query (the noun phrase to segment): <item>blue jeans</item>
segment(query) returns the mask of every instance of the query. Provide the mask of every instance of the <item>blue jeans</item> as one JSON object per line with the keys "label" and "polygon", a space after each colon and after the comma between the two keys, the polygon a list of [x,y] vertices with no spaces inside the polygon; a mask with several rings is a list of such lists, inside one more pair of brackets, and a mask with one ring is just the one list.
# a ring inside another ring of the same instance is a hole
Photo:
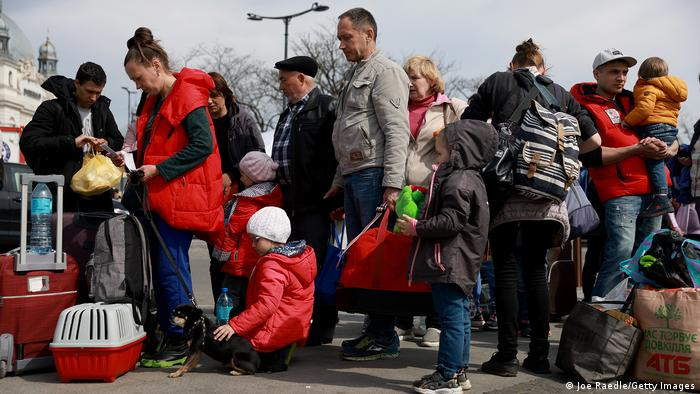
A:
{"label": "blue jeans", "polygon": [[[382,185],[383,173],[383,167],[374,167],[357,171],[344,176],[344,199],[345,221],[348,240],[353,240],[372,219],[376,213],[376,208],[383,202],[383,189]],[[394,340],[395,333],[394,329],[395,323],[395,317],[391,315],[381,315],[371,314],[366,333],[376,336],[379,343],[386,343]]]}
{"label": "blue jeans", "polygon": [[661,227],[661,216],[640,219],[639,215],[651,202],[653,195],[642,195],[624,196],[608,200],[604,205],[605,212],[604,221],[607,237],[605,243],[601,265],[593,289],[592,296],[604,297],[610,290],[622,280],[622,275],[618,263],[630,258],[635,250],[647,235]]}
{"label": "blue jeans", "polygon": [[[662,141],[670,146],[676,140],[678,132],[677,128],[670,124],[658,123],[638,127],[636,130],[640,138],[654,137]],[[650,159],[645,159],[646,164],[653,193],[667,195],[668,193],[668,187],[665,169],[665,164],[664,160]]]}
{"label": "blue jeans", "polygon": [[490,259],[481,264],[480,272],[480,276],[483,276],[488,284],[489,290],[488,313],[496,313],[496,289],[494,269],[493,263]]}
{"label": "blue jeans", "polygon": [[[149,243],[153,251],[152,267],[154,287],[157,306],[157,317],[163,332],[167,335],[182,333],[182,328],[173,325],[171,321],[172,312],[178,305],[191,303],[184,288],[170,264],[163,249],[155,236],[149,230]],[[189,250],[193,235],[189,232],[172,228],[162,219],[154,214],[154,220],[160,233],[175,261],[177,268],[192,292],[192,282],[189,261]]]}
{"label": "blue jeans", "polygon": [[436,283],[431,285],[433,302],[441,324],[440,343],[438,353],[437,369],[445,379],[451,379],[459,369],[468,366],[470,355],[471,325],[468,296],[455,284]]}

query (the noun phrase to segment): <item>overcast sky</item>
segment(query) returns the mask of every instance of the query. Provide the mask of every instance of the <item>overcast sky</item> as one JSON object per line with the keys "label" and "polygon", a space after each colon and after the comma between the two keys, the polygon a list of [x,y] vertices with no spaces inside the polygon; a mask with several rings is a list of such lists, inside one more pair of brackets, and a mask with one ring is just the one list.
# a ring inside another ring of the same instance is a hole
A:
{"label": "overcast sky", "polygon": [[[596,53],[607,47],[615,47],[641,61],[650,56],[662,56],[669,64],[671,74],[683,78],[689,86],[689,98],[682,111],[694,122],[700,115],[700,90],[698,86],[700,67],[700,22],[700,0],[650,0],[514,1],[483,0],[441,1],[319,1],[331,7],[328,11],[310,13],[293,19],[290,25],[290,38],[313,31],[320,25],[334,25],[336,16],[351,7],[362,6],[372,11],[378,24],[378,47],[395,58],[402,59],[411,54],[443,53],[445,58],[455,62],[459,73],[467,77],[484,76],[505,69],[519,42],[530,37],[542,46],[553,79],[568,89],[574,83],[592,80],[591,64]],[[101,64],[109,75],[104,94],[112,99],[112,109],[121,127],[127,121],[127,95],[122,86],[135,88],[122,69],[126,41],[138,26],[149,26],[171,56],[182,56],[197,45],[216,43],[234,48],[240,54],[250,54],[272,65],[283,57],[283,22],[267,20],[259,22],[246,20],[247,11],[274,17],[310,8],[312,1],[286,0],[255,1],[251,0],[139,0],[101,1],[79,0],[48,1],[30,0],[4,0],[2,11],[11,17],[23,30],[37,50],[45,38],[48,27],[59,58],[58,73],[73,77],[79,64],[89,60]],[[636,67],[631,70],[627,88],[631,90],[636,79]]]}

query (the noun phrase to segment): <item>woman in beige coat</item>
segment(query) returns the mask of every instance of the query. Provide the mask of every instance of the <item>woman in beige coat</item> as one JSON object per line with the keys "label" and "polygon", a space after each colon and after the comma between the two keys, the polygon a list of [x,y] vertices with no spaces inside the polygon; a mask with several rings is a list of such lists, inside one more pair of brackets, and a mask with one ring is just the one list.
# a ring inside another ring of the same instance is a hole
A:
{"label": "woman in beige coat", "polygon": [[[448,98],[445,94],[445,84],[437,67],[427,56],[413,56],[406,61],[404,69],[410,80],[409,101],[408,105],[410,130],[411,136],[409,142],[406,165],[406,184],[420,186],[428,188],[433,170],[432,166],[437,162],[437,154],[435,150],[434,132],[441,130],[448,124],[458,120],[467,106],[466,102],[458,99]],[[420,337],[419,345],[429,347],[438,347],[440,332],[437,316],[432,315],[426,318],[427,331],[422,330],[418,327],[414,328],[412,318],[398,318],[396,330],[399,336],[405,339],[412,337]]]}

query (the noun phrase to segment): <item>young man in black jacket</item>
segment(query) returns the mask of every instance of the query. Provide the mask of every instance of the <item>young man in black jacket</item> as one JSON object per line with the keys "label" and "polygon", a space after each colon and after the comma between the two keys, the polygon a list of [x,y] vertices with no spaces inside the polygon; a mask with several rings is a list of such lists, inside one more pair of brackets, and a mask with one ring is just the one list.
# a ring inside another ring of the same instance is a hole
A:
{"label": "young man in black jacket", "polygon": [[[332,132],[335,119],[335,110],[332,97],[321,93],[315,84],[314,78],[318,69],[316,61],[308,56],[297,56],[276,63],[275,68],[279,70],[280,89],[288,99],[288,108],[281,114],[275,132],[271,157],[279,164],[278,180],[282,188],[285,209],[291,221],[292,231],[290,240],[304,239],[315,251],[319,273],[324,260],[330,233],[330,222],[329,212],[333,209],[342,206],[342,199],[333,204],[323,199],[325,193],[331,186],[337,164],[332,143]],[[307,345],[313,345],[331,342],[337,318],[337,312],[334,306],[322,306],[317,303],[314,308],[314,322],[311,328]]]}
{"label": "young man in black jacket", "polygon": [[[101,66],[91,62],[86,62],[79,67],[74,80],[61,76],[51,76],[41,86],[56,96],[56,99],[44,101],[37,109],[32,119],[24,129],[20,139],[20,147],[27,163],[37,175],[55,174],[64,175],[66,185],[70,185],[72,177],[81,168],[84,154],[92,144],[99,151],[102,144],[107,143],[112,150],[119,151],[123,143],[123,136],[119,131],[109,107],[111,100],[101,94],[106,82],[106,75]],[[112,211],[111,190],[97,196],[85,197],[74,193],[70,187],[64,187],[64,210],[70,212]]]}

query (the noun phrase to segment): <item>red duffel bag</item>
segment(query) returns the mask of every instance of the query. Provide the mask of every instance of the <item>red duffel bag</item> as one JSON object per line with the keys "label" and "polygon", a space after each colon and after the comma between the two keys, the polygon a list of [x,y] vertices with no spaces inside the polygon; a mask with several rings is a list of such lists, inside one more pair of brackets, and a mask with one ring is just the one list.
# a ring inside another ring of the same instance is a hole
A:
{"label": "red duffel bag", "polygon": [[[375,217],[359,236],[348,245],[345,256],[346,260],[343,266],[337,296],[338,310],[356,313],[388,313],[400,316],[425,315],[433,310],[429,284],[422,283],[413,283],[409,286],[407,273],[410,250],[413,238],[391,232],[388,228],[390,213],[380,207]],[[381,221],[378,227],[369,229],[381,216]]]}

